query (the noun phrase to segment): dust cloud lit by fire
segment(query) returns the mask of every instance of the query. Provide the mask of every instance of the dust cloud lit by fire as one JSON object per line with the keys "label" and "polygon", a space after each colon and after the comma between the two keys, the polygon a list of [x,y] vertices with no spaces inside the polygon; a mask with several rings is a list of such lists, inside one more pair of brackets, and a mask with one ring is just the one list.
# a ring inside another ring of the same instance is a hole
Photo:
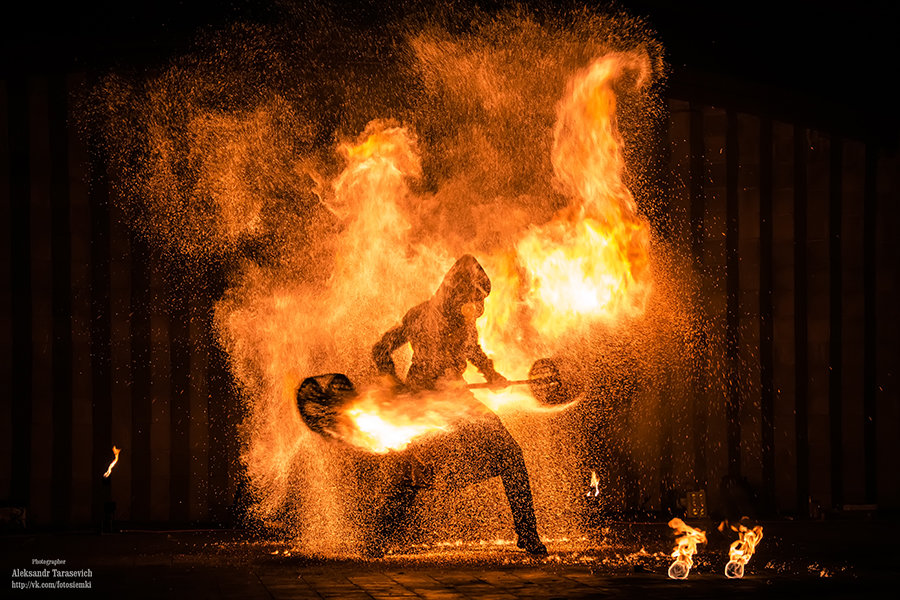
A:
{"label": "dust cloud lit by fire", "polygon": [[[327,18],[285,17],[280,25],[237,25],[200,35],[194,47],[161,68],[138,74],[114,72],[97,81],[83,104],[83,114],[109,162],[129,224],[160,250],[201,271],[212,264],[226,271],[227,287],[215,307],[215,325],[246,409],[239,433],[254,523],[283,528],[308,552],[342,556],[356,551],[367,533],[366,517],[382,490],[392,454],[338,443],[309,432],[298,415],[293,394],[304,376],[342,372],[363,389],[376,379],[370,347],[412,307],[431,296],[456,258],[470,252],[483,264],[494,285],[479,325],[482,345],[508,379],[525,377],[535,359],[552,356],[581,391],[581,400],[560,410],[540,407],[526,391],[478,392],[479,399],[496,411],[524,451],[533,487],[539,528],[545,535],[574,537],[582,533],[581,507],[592,468],[613,453],[631,464],[642,497],[640,475],[655,473],[660,423],[684,412],[696,318],[690,307],[690,275],[655,226],[664,202],[652,158],[662,150],[653,130],[664,116],[657,90],[664,75],[661,46],[634,18],[583,13],[545,18],[519,12],[411,17],[380,31],[354,30]],[[452,494],[437,484],[421,497],[419,540],[511,538],[511,519],[497,478]],[[598,492],[615,504],[622,489],[607,472]]]}

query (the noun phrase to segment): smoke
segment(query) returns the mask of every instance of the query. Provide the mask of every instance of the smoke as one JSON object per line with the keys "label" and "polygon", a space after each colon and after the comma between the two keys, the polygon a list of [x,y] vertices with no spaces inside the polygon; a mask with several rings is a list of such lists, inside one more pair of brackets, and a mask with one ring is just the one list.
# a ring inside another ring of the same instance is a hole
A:
{"label": "smoke", "polygon": [[[330,554],[350,553],[361,543],[360,520],[383,484],[382,465],[309,432],[298,416],[293,393],[303,376],[340,371],[359,384],[374,379],[370,347],[414,305],[430,297],[457,256],[467,252],[479,257],[496,283],[494,297],[525,305],[515,290],[504,293],[496,281],[505,265],[514,277],[516,248],[528,234],[557,227],[561,215],[586,215],[603,224],[624,218],[643,232],[616,253],[633,254],[632,244],[651,245],[648,215],[657,212],[647,151],[655,149],[654,125],[662,116],[657,90],[664,73],[661,48],[638,19],[578,12],[546,18],[517,9],[497,14],[415,15],[391,21],[383,30],[349,28],[321,11],[314,19],[287,15],[280,25],[243,24],[201,34],[193,50],[148,73],[110,73],[95,84],[82,110],[112,168],[129,224],[159,249],[190,264],[215,264],[226,270],[229,285],[215,307],[215,328],[245,403],[241,458],[253,495],[252,513],[257,521],[286,527],[308,551]],[[604,374],[618,372],[602,389],[623,389],[641,379],[649,387],[659,378],[659,361],[673,363],[671,344],[681,344],[693,324],[672,276],[676,262],[655,239],[652,264],[641,265],[641,280],[653,281],[654,301],[642,295],[637,308],[603,323],[521,351],[522,329],[502,343],[521,365],[547,351],[574,355],[589,395],[600,399]],[[500,415],[523,448],[530,469],[541,530],[567,535],[579,527],[570,499],[581,493],[585,448],[594,442],[586,421],[610,419],[599,400],[559,416],[512,409]],[[499,484],[494,480],[453,498],[431,497],[430,520],[439,535],[509,536],[512,527]],[[599,61],[608,68],[605,99],[615,107],[601,143],[616,142],[615,164],[596,163],[605,158],[585,152],[580,121],[560,119],[574,99],[573,78]],[[640,423],[621,425],[620,438],[652,439],[660,416],[658,394],[631,394]],[[603,370],[583,357],[607,356]],[[522,314],[510,314],[506,322],[512,332]],[[616,178],[584,176],[614,171]],[[598,180],[613,187],[596,190]]]}

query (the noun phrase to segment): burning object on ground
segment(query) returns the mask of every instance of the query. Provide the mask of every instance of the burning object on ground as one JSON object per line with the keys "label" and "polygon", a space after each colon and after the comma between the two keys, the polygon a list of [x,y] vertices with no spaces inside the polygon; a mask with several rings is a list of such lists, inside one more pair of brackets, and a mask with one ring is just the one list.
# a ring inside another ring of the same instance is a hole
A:
{"label": "burning object on ground", "polygon": [[[729,579],[742,578],[744,574],[744,567],[752,556],[758,543],[762,540],[763,534],[763,528],[759,525],[749,528],[742,523],[735,525],[730,525],[731,529],[739,534],[739,539],[733,542],[729,549],[729,561],[726,565],[725,570],[725,574]],[[724,531],[727,523],[723,521],[718,527],[719,531]]]}
{"label": "burning object on ground", "polygon": [[675,559],[668,569],[668,576],[673,579],[686,579],[693,565],[693,556],[697,550],[697,545],[708,542],[704,531],[691,527],[678,518],[673,518],[668,524],[675,532],[679,536],[676,540],[676,546],[671,556]]}

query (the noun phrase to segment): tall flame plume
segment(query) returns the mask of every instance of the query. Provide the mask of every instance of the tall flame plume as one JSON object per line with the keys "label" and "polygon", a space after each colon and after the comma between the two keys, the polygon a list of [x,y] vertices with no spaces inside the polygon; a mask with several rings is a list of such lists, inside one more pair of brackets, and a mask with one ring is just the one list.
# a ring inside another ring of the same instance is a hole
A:
{"label": "tall flame plume", "polygon": [[[568,204],[544,224],[528,228],[510,251],[487,257],[486,266],[494,284],[479,323],[482,347],[495,358],[500,370],[515,377],[523,377],[533,361],[544,353],[552,353],[573,335],[582,334],[595,322],[613,323],[643,314],[652,286],[650,264],[650,228],[648,220],[638,212],[634,197],[625,182],[625,165],[622,153],[623,142],[616,123],[616,97],[612,85],[627,72],[637,72],[632,84],[638,89],[645,84],[650,68],[647,56],[636,53],[608,53],[571,78],[564,95],[558,106],[551,157],[556,186],[569,199]],[[512,391],[480,398],[495,410],[509,402],[522,403],[522,395]]]}

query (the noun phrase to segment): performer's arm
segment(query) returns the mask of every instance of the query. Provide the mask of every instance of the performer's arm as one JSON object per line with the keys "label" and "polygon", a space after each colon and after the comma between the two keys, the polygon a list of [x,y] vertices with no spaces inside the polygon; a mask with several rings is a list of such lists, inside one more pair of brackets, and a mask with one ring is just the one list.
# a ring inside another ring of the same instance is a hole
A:
{"label": "performer's arm", "polygon": [[469,337],[470,342],[468,346],[467,358],[485,377],[488,383],[496,384],[502,387],[507,383],[507,379],[494,369],[493,361],[487,356],[481,347],[477,337],[477,330],[473,327]]}
{"label": "performer's arm", "polygon": [[392,353],[408,341],[405,328],[405,324],[401,324],[386,332],[382,337],[379,342],[374,345],[372,352],[373,359],[379,372],[397,378],[395,363],[392,358]]}

